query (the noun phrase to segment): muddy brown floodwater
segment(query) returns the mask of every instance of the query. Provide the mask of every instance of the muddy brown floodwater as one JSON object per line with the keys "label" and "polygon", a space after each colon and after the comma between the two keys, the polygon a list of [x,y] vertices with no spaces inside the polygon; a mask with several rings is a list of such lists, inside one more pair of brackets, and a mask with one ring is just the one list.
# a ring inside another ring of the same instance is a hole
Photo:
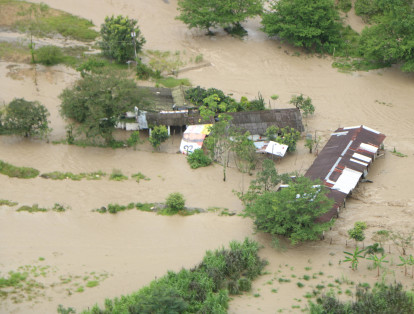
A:
{"label": "muddy brown floodwater", "polygon": [[[252,292],[233,299],[230,304],[230,313],[274,313],[280,310],[298,312],[306,307],[307,301],[304,295],[318,289],[325,291],[331,287],[346,296],[357,282],[377,282],[376,271],[368,269],[369,261],[363,261],[355,273],[342,261],[344,250],[353,250],[353,242],[345,248],[346,232],[357,221],[366,221],[368,225],[366,244],[372,244],[371,235],[379,229],[413,231],[414,195],[413,183],[414,171],[414,75],[400,72],[397,67],[367,72],[340,73],[331,67],[332,58],[304,54],[274,40],[269,40],[259,31],[260,20],[249,20],[245,25],[250,35],[244,40],[234,39],[220,32],[214,37],[205,37],[201,31],[191,30],[175,19],[177,1],[147,0],[64,1],[41,0],[51,6],[92,20],[98,26],[107,15],[122,14],[137,19],[147,42],[146,49],[179,50],[193,56],[200,54],[211,66],[181,73],[195,85],[219,88],[239,99],[243,95],[253,99],[260,91],[266,100],[275,93],[281,97],[271,103],[272,107],[289,107],[288,102],[292,95],[302,93],[311,97],[316,108],[315,116],[303,120],[309,133],[317,132],[322,146],[337,127],[365,124],[386,134],[386,154],[375,162],[368,177],[374,183],[361,183],[324,241],[303,244],[293,248],[282,242],[278,250],[274,249],[268,236],[254,233],[252,221],[238,216],[220,216],[216,213],[207,213],[186,217],[166,217],[133,210],[112,215],[95,213],[90,210],[112,203],[147,202],[163,201],[170,192],[183,192],[189,207],[223,207],[235,212],[242,211],[242,205],[232,192],[247,187],[249,178],[230,168],[227,182],[222,182],[222,169],[218,165],[191,171],[182,155],[177,154],[179,140],[178,135],[167,142],[160,153],[152,153],[147,143],[135,150],[122,149],[81,148],[0,136],[0,159],[21,166],[31,166],[43,172],[55,171],[88,172],[100,170],[108,172],[118,168],[127,176],[140,171],[152,180],[137,183],[131,179],[125,182],[101,181],[54,181],[41,178],[22,180],[0,176],[0,199],[16,200],[21,205],[38,204],[49,208],[58,202],[72,208],[64,213],[17,213],[14,208],[0,206],[0,271],[2,275],[25,265],[46,267],[44,281],[47,286],[31,300],[20,298],[20,303],[1,300],[0,313],[53,313],[59,304],[81,310],[96,303],[103,304],[104,299],[135,291],[170,270],[192,267],[200,261],[205,251],[227,245],[229,241],[252,237],[264,245],[261,255],[269,260],[267,274],[255,281]],[[60,66],[46,68],[37,65],[36,76],[32,66],[0,62],[0,101],[7,103],[17,96],[39,101],[50,110],[53,130],[51,139],[62,139],[65,135],[64,123],[58,113],[60,92],[78,78],[76,71]],[[278,171],[305,171],[315,158],[307,152],[301,141],[297,151],[276,164]],[[403,270],[397,267],[398,257],[396,248],[392,246],[385,280],[402,281],[407,288],[412,288],[414,280],[404,277]],[[75,291],[96,275],[100,285],[80,292]],[[359,32],[364,25],[358,18],[350,16],[348,21]],[[402,159],[390,153],[394,148],[408,156]],[[298,287],[297,282],[304,283],[303,289]]]}

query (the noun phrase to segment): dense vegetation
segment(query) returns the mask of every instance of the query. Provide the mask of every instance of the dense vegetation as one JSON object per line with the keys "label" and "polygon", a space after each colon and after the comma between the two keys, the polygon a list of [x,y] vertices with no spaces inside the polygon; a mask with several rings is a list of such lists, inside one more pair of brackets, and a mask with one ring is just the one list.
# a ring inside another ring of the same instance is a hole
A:
{"label": "dense vegetation", "polygon": [[133,109],[134,105],[139,105],[142,109],[148,104],[143,91],[139,89],[134,81],[116,72],[99,73],[85,74],[82,79],[76,82],[74,87],[65,89],[60,96],[62,102],[60,111],[62,116],[75,122],[74,129],[83,134],[92,141],[98,140],[102,137],[107,145],[114,141],[112,134],[119,119],[120,115]]}
{"label": "dense vegetation", "polygon": [[137,25],[138,21],[120,15],[116,17],[106,17],[104,24],[101,25],[101,34],[102,40],[99,44],[102,51],[103,55],[113,59],[120,63],[124,63],[129,60],[134,60],[137,58],[137,54],[141,51],[142,47],[146,41]]}
{"label": "dense vegetation", "polygon": [[212,162],[211,158],[207,155],[206,155],[202,149],[197,149],[192,153],[191,153],[187,156],[187,160],[190,165],[191,168],[194,169],[201,167],[205,167],[210,165]]}
{"label": "dense vegetation", "polygon": [[240,102],[238,102],[233,98],[228,95],[225,95],[223,91],[215,88],[206,89],[199,86],[187,90],[185,97],[200,110],[201,115],[204,117],[213,116],[220,113],[245,111],[264,110],[265,108],[265,103],[263,98],[259,93],[258,99],[250,101],[245,97],[241,98]]}
{"label": "dense vegetation", "polygon": [[40,172],[36,169],[28,167],[18,167],[8,163],[1,160],[0,161],[0,173],[6,175],[10,177],[23,178],[25,179],[34,178],[38,176]]}
{"label": "dense vegetation", "polygon": [[318,299],[318,304],[311,304],[311,314],[334,313],[340,314],[379,313],[395,313],[408,314],[414,312],[414,299],[412,293],[404,291],[401,284],[394,284],[387,285],[377,283],[373,290],[370,291],[362,286],[357,287],[356,301],[352,302],[346,302],[340,301],[332,295],[324,295]]}
{"label": "dense vegetation", "polygon": [[243,36],[247,33],[240,24],[247,19],[261,14],[263,7],[263,0],[245,0],[241,1],[237,0],[223,0],[219,1],[213,0],[178,0],[178,8],[180,15],[176,18],[188,25],[189,28],[198,28],[206,30],[208,34],[212,34],[210,28],[219,26],[224,28],[229,33]]}
{"label": "dense vegetation", "polygon": [[290,181],[288,187],[283,188],[279,191],[260,191],[260,194],[252,195],[253,197],[249,199],[245,211],[247,215],[253,218],[257,230],[269,233],[273,235],[281,235],[290,239],[293,244],[304,241],[311,240],[318,240],[322,236],[323,232],[329,229],[333,222],[319,223],[315,221],[316,219],[330,210],[332,205],[333,201],[327,197],[328,190],[317,181],[313,181],[305,177],[296,177],[295,180]]}
{"label": "dense vegetation", "polygon": [[35,101],[28,101],[23,98],[16,98],[7,105],[3,111],[0,111],[0,134],[14,134],[26,137],[32,137],[36,136],[41,137],[47,136],[51,130],[48,125],[49,123],[48,118],[50,115],[46,107]]}
{"label": "dense vegetation", "polygon": [[178,272],[169,271],[167,275],[150,283],[150,285],[132,294],[111,300],[107,299],[102,309],[97,305],[82,313],[197,313],[225,313],[228,306],[229,294],[239,294],[245,291],[249,291],[251,286],[251,280],[259,276],[267,263],[258,256],[259,244],[246,238],[242,243],[234,241],[230,243],[230,249],[221,249],[213,251],[208,251],[200,264],[190,270],[184,269]]}

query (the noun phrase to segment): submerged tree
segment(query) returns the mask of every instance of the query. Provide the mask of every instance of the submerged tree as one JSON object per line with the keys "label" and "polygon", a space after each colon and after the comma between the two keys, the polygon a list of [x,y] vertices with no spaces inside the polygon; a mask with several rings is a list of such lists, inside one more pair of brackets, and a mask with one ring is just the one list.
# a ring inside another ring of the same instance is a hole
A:
{"label": "submerged tree", "polygon": [[101,32],[102,40],[99,44],[104,55],[115,60],[119,63],[124,63],[129,60],[137,58],[135,54],[141,51],[142,47],[146,41],[137,25],[138,21],[134,19],[130,19],[121,15],[115,17],[105,17],[105,23],[101,25]]}
{"label": "submerged tree", "polygon": [[5,109],[5,113],[0,123],[5,133],[20,135],[27,137],[38,136],[42,137],[47,135],[50,131],[48,118],[50,115],[46,107],[35,101],[28,101],[22,98],[18,99],[13,99]]}
{"label": "submerged tree", "polygon": [[271,10],[263,14],[262,24],[264,32],[270,36],[278,36],[283,40],[285,40],[294,45],[299,47],[303,47],[309,50],[314,50],[324,52],[333,52],[334,48],[340,46],[341,42],[341,26],[339,14],[336,8],[333,0],[281,0],[277,1],[272,1]]}
{"label": "submerged tree", "polygon": [[83,78],[77,81],[73,87],[65,89],[59,96],[62,102],[60,112],[63,117],[76,122],[75,128],[89,139],[95,141],[98,136],[105,140],[106,144],[110,144],[113,140],[113,132],[121,114],[133,109],[137,104],[142,109],[148,106],[148,99],[146,93],[142,90],[137,88],[136,83],[122,74],[114,72],[105,72],[99,73],[85,74]]}
{"label": "submerged tree", "polygon": [[167,126],[160,125],[162,126],[156,126],[152,129],[151,134],[151,135],[149,138],[149,140],[154,149],[159,149],[160,145],[164,142],[169,138],[168,131],[166,127]]}
{"label": "submerged tree", "polygon": [[273,235],[282,235],[287,237],[291,240],[292,244],[308,240],[315,240],[320,239],[324,231],[328,230],[334,221],[326,222],[316,222],[316,219],[329,211],[332,207],[333,201],[326,196],[328,192],[327,188],[317,181],[313,181],[305,177],[297,177],[294,181],[290,182],[289,186],[276,192],[266,192],[260,196],[252,203],[247,205],[245,211],[247,215],[253,217],[257,230],[269,233]]}

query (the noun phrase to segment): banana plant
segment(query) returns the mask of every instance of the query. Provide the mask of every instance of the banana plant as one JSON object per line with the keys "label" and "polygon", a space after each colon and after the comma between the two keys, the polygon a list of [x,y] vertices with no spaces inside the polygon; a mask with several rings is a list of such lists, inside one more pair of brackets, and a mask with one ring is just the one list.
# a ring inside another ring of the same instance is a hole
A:
{"label": "banana plant", "polygon": [[410,257],[409,257],[404,258],[403,256],[399,256],[400,260],[401,260],[401,264],[396,265],[399,266],[404,266],[405,272],[405,276],[407,276],[407,265],[411,265],[410,262],[410,258],[411,257],[413,256],[411,254],[410,256]]}
{"label": "banana plant", "polygon": [[344,251],[345,255],[346,253],[345,260],[342,262],[351,262],[351,267],[354,272],[357,269],[360,257],[361,258],[365,258],[363,257],[365,256],[361,255],[364,250],[364,249],[359,250],[358,246],[356,246],[354,252],[352,253]]}
{"label": "banana plant", "polygon": [[388,261],[386,259],[385,261],[386,255],[383,255],[380,257],[375,254],[372,254],[366,259],[374,261],[373,262],[373,266],[377,268],[377,277],[379,277],[380,271],[380,267],[382,267],[382,263],[388,263]]}

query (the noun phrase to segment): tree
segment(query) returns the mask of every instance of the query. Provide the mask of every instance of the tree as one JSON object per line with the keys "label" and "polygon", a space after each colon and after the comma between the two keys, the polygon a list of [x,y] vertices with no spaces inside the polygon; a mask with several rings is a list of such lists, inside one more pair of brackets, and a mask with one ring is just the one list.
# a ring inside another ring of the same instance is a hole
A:
{"label": "tree", "polygon": [[275,126],[272,126],[268,127],[265,133],[266,137],[271,141],[273,141],[277,142],[281,144],[288,145],[288,149],[287,150],[288,152],[292,152],[296,150],[296,144],[300,137],[301,133],[295,129],[287,126],[283,128],[280,128]]}
{"label": "tree", "polygon": [[357,245],[353,253],[343,251],[346,254],[344,262],[351,262],[351,266],[352,270],[356,270],[358,266],[360,257],[361,258],[363,258],[365,257],[360,254],[365,250],[360,250]]}
{"label": "tree", "polygon": [[151,132],[151,137],[150,135],[149,140],[154,149],[159,149],[159,146],[169,138],[168,131],[166,127],[162,125],[160,126],[155,126]]}
{"label": "tree", "polygon": [[235,162],[238,169],[240,171],[243,173],[247,173],[251,174],[251,171],[255,169],[257,158],[256,148],[253,141],[250,138],[250,132],[244,132],[246,133],[236,132],[233,138],[233,145],[232,150],[235,155]]}
{"label": "tree", "polygon": [[208,150],[212,159],[218,163],[222,164],[223,168],[223,181],[226,181],[226,170],[228,165],[229,159],[229,155],[233,144],[231,140],[231,136],[233,135],[234,131],[230,124],[232,117],[228,115],[224,114],[219,114],[219,120],[210,127],[210,132],[209,136],[205,139],[204,144]]}
{"label": "tree", "polygon": [[23,98],[17,99],[12,100],[6,108],[2,123],[4,129],[6,133],[21,135],[27,137],[38,136],[42,137],[46,136],[51,130],[48,125],[49,121],[47,120],[50,115],[47,109],[37,101],[27,101]]}
{"label": "tree", "polygon": [[354,228],[348,230],[348,234],[350,238],[355,240],[356,243],[359,242],[363,241],[365,238],[364,231],[367,227],[366,223],[364,222],[355,222],[354,227]]}
{"label": "tree", "polygon": [[304,98],[303,94],[299,95],[300,96],[293,95],[289,103],[294,105],[297,108],[302,111],[304,116],[306,117],[309,115],[314,113],[315,109],[312,103],[312,101],[310,97]]}
{"label": "tree", "polygon": [[119,14],[117,17],[105,17],[105,23],[101,25],[101,32],[102,40],[99,44],[104,55],[115,60],[119,63],[124,63],[131,59],[136,59],[136,55],[142,48],[146,41],[137,25],[138,21],[134,19],[130,19]]}
{"label": "tree", "polygon": [[340,22],[339,14],[335,7],[333,0],[282,0],[273,2],[269,11],[264,13],[262,21],[264,32],[270,36],[277,36],[296,46],[318,51],[331,53],[335,48],[340,46],[341,42],[340,34],[342,26]]}
{"label": "tree", "polygon": [[269,159],[265,159],[262,164],[262,170],[256,173],[256,179],[251,181],[248,191],[245,194],[241,193],[236,193],[240,199],[245,205],[250,204],[255,201],[258,197],[262,195],[266,192],[275,191],[277,186],[281,182],[282,178],[278,173],[276,169],[273,161]]}
{"label": "tree", "polygon": [[185,200],[183,195],[181,193],[175,192],[177,193],[173,193],[169,194],[166,200],[166,206],[171,212],[175,213],[179,211],[184,209],[185,204]]}
{"label": "tree", "polygon": [[397,266],[404,266],[405,272],[405,276],[407,276],[407,265],[410,265],[410,257],[412,258],[412,255],[409,256],[411,257],[406,256],[408,257],[400,256],[399,257],[402,263],[401,264],[397,264]]}
{"label": "tree", "polygon": [[245,211],[248,216],[253,217],[256,228],[260,231],[267,232],[273,235],[282,235],[288,237],[293,244],[303,241],[319,239],[324,231],[328,230],[333,223],[333,221],[321,223],[314,221],[319,217],[329,211],[332,207],[333,201],[326,196],[328,192],[327,188],[318,181],[313,181],[306,177],[302,176],[291,182],[289,186],[276,192],[266,192],[250,204],[246,206]]}
{"label": "tree", "polygon": [[83,78],[77,81],[73,87],[65,89],[59,96],[62,102],[60,112],[63,117],[72,120],[77,123],[76,128],[79,133],[85,134],[87,138],[95,141],[96,137],[100,137],[104,139],[107,145],[114,141],[112,134],[121,114],[133,109],[134,106],[139,105],[141,109],[145,108],[148,104],[148,99],[145,92],[139,89],[133,80],[129,79],[124,75],[116,72],[102,72],[100,73],[84,74]]}
{"label": "tree", "polygon": [[382,266],[383,263],[387,263],[389,262],[385,260],[386,256],[387,255],[383,255],[380,257],[375,254],[371,254],[367,259],[367,260],[371,260],[373,261],[373,265],[376,269],[377,267],[377,277],[379,277],[379,271]]}
{"label": "tree", "polygon": [[178,9],[180,13],[176,18],[187,24],[189,28],[198,28],[205,29],[209,35],[211,32],[210,28],[220,25],[224,27],[231,25],[234,27],[241,27],[240,23],[251,17],[261,14],[263,7],[263,0],[178,0]]}
{"label": "tree", "polygon": [[212,161],[210,157],[206,155],[202,149],[195,149],[194,151],[187,156],[187,160],[190,165],[191,168],[194,169],[201,167],[205,167],[211,165]]}
{"label": "tree", "polygon": [[395,245],[396,245],[398,250],[399,250],[401,255],[405,256],[407,248],[411,248],[412,247],[413,237],[413,232],[406,233],[398,232],[393,232],[391,235],[391,239]]}

